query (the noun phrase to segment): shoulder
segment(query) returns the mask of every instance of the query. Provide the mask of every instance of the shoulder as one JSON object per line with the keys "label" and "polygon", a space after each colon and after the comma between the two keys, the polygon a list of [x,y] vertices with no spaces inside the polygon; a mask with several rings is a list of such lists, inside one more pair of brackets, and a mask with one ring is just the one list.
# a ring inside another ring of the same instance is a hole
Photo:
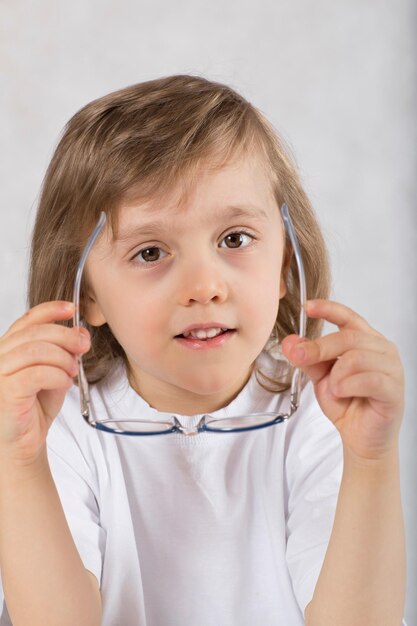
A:
{"label": "shoulder", "polygon": [[[341,479],[343,467],[343,449],[342,442],[339,432],[331,421],[323,412],[315,396],[313,384],[309,379],[302,391],[298,410],[289,420],[287,424],[285,447],[285,460],[287,480],[291,489],[304,483],[303,489],[311,489],[313,484],[315,492],[337,495]],[[320,484],[320,489],[316,486]]]}
{"label": "shoulder", "polygon": [[[285,424],[283,430],[285,434],[285,451],[287,462],[295,468],[302,461],[305,467],[320,464],[327,455],[330,463],[340,468],[342,460],[342,444],[339,432],[329,418],[325,415],[318,402],[314,390],[314,386],[310,379],[303,374],[298,408]],[[272,378],[283,377],[288,369],[288,362],[280,352],[265,351],[260,355],[259,366]],[[290,402],[290,388],[285,391],[276,395],[270,406],[276,405],[273,409],[284,413],[288,411]],[[262,392],[268,396],[267,391]],[[287,379],[290,383],[291,376]],[[289,373],[292,374],[292,368]]]}
{"label": "shoulder", "polygon": [[[97,431],[87,424],[81,413],[81,407],[80,390],[78,385],[74,384],[68,391],[61,409],[54,422],[51,428],[51,434],[55,434],[55,432],[70,432],[75,437],[81,441],[88,440],[92,434],[96,439]],[[89,385],[90,402],[95,412],[102,413],[109,413],[114,402],[115,394],[125,394],[129,389],[129,385],[125,370],[121,362],[117,359],[110,373],[103,380],[98,383]]]}
{"label": "shoulder", "polygon": [[[74,384],[68,391],[61,409],[50,428],[48,433],[47,440],[48,456],[59,459],[75,468],[78,472],[86,475],[92,471],[95,475],[103,470],[108,465],[107,460],[115,457],[115,450],[116,444],[113,437],[109,437],[87,424],[81,413],[80,394],[78,386]],[[123,375],[120,370],[115,369],[112,374],[101,383],[90,386],[90,400],[99,411],[103,411],[112,401],[112,389],[118,388],[118,384],[124,382]]]}
{"label": "shoulder", "polygon": [[337,441],[340,440],[340,436],[336,428],[329,418],[324,413],[319,404],[315,395],[313,383],[308,379],[304,379],[299,401],[299,406],[293,417],[289,421],[289,430],[295,434],[296,433],[305,440],[311,442],[316,439],[315,433],[319,437],[328,436],[333,438]]}

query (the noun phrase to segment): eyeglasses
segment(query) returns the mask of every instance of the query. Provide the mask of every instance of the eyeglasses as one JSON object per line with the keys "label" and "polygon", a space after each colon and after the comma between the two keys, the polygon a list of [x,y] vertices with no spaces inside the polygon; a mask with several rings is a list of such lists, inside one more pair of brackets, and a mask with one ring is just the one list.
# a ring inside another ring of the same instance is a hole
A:
{"label": "eyeglasses", "polygon": [[[298,368],[294,369],[291,382],[290,405],[287,413],[280,413],[268,412],[234,416],[218,419],[208,415],[203,415],[197,425],[193,428],[185,428],[174,414],[168,421],[151,421],[134,418],[123,419],[109,418],[101,419],[96,416],[90,398],[89,387],[83,366],[81,354],[78,358],[79,370],[78,376],[80,393],[81,414],[88,425],[99,430],[115,434],[143,436],[179,433],[186,435],[195,435],[202,432],[223,433],[250,431],[272,426],[286,421],[292,416],[299,406],[299,398],[301,389],[302,373]],[[300,249],[287,206],[284,202],[280,209],[282,218],[293,248],[297,264],[300,287],[300,302],[299,337],[305,337],[306,325],[306,314],[305,310],[306,296],[306,287],[305,274]],[[101,212],[99,219],[83,251],[77,270],[74,284],[73,297],[75,308],[73,326],[80,326],[80,291],[83,272],[87,258],[93,245],[106,223],[106,214]]]}

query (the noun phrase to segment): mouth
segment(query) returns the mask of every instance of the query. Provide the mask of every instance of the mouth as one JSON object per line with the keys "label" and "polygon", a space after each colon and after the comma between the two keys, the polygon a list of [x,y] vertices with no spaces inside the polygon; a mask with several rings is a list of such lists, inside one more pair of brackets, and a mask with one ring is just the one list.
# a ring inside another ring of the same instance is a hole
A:
{"label": "mouth", "polygon": [[235,329],[224,329],[217,335],[214,336],[216,337],[212,337],[200,338],[194,337],[187,333],[187,336],[183,334],[176,335],[174,338],[194,339],[196,340],[203,341],[207,341],[227,333],[230,332],[235,332]]}
{"label": "mouth", "polygon": [[200,339],[195,337],[189,336],[186,337],[182,334],[178,335],[174,337],[178,342],[186,347],[199,350],[204,349],[220,347],[226,344],[233,336],[237,331],[234,329],[228,329],[223,331],[217,335],[211,338],[209,337]]}

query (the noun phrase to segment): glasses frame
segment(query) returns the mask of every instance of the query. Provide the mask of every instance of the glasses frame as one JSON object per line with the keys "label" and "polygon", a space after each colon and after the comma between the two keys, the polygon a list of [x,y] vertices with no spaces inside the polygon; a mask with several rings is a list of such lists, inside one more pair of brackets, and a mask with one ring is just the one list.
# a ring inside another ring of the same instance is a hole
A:
{"label": "glasses frame", "polygon": [[[80,404],[82,416],[89,426],[105,432],[134,436],[144,436],[180,433],[187,435],[194,435],[204,432],[214,432],[218,433],[231,432],[240,432],[261,429],[284,422],[291,418],[298,408],[302,381],[302,373],[299,368],[294,368],[291,384],[289,413],[279,413],[269,412],[227,417],[223,419],[213,418],[209,415],[203,415],[198,424],[193,428],[187,428],[182,425],[176,416],[172,415],[170,421],[153,422],[149,420],[129,419],[122,419],[118,421],[125,424],[130,422],[164,426],[166,430],[138,432],[114,428],[115,420],[96,420],[90,398],[89,386],[84,370],[82,356],[78,355],[78,361],[79,367],[78,378],[80,393]],[[290,217],[287,204],[283,203],[279,210],[294,252],[298,271],[300,296],[299,336],[303,338],[306,332],[306,281],[301,252],[293,224]],[[90,251],[106,223],[106,214],[102,211],[95,227],[85,246],[78,265],[74,282],[73,293],[74,312],[73,321],[73,327],[83,326],[80,314],[80,294],[83,272]],[[245,427],[216,427],[214,423],[227,422],[232,419],[246,419],[251,417],[258,417],[271,418],[262,423]],[[113,427],[106,425],[111,423]]]}

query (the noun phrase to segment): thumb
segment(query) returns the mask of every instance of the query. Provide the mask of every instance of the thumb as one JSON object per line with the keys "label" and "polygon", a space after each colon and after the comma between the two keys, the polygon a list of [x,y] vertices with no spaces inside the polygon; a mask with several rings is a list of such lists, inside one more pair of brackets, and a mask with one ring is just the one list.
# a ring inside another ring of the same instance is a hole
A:
{"label": "thumb", "polygon": [[281,346],[283,353],[293,366],[298,368],[306,374],[312,381],[314,385],[318,384],[330,371],[334,362],[335,361],[328,361],[320,362],[308,365],[308,347],[312,342],[304,337],[301,337],[297,335],[289,335],[283,339]]}
{"label": "thumb", "polygon": [[59,412],[64,402],[66,394],[69,389],[56,389],[52,390],[41,390],[38,394],[38,400],[42,408],[43,413],[45,419],[48,424],[48,429],[51,424]]}

